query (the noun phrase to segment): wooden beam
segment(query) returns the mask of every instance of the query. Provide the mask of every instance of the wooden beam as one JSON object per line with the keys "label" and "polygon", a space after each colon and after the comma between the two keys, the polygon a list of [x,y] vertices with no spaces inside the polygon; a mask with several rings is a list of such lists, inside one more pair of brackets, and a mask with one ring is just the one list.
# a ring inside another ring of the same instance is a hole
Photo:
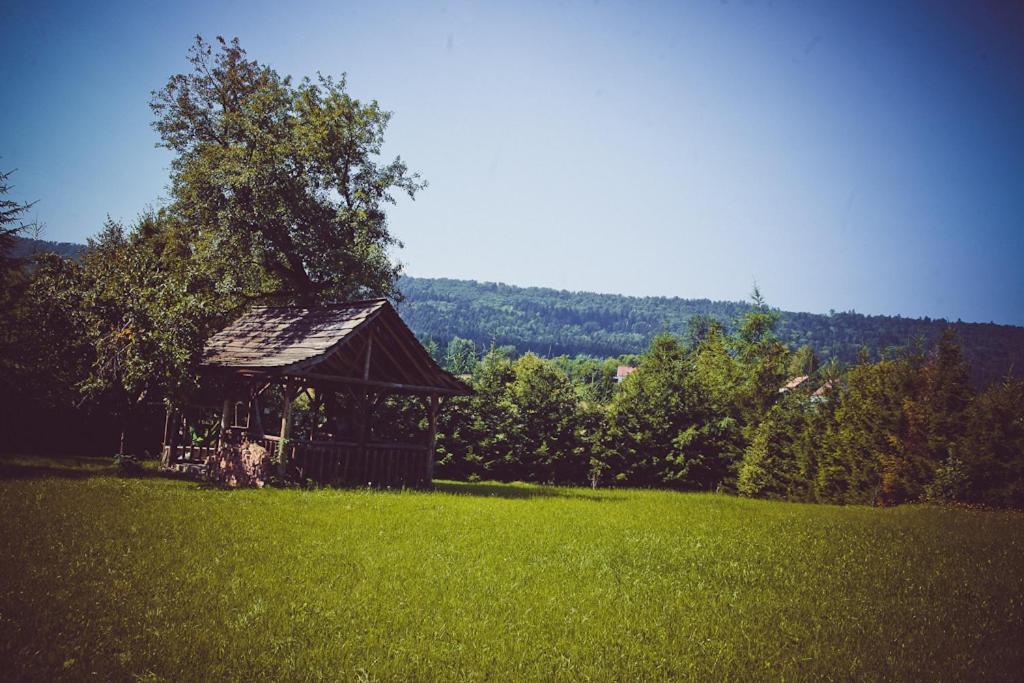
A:
{"label": "wooden beam", "polygon": [[374,336],[373,336],[372,329],[368,335],[366,346],[365,358],[363,372],[363,381],[369,381],[369,377],[373,347]]}
{"label": "wooden beam", "polygon": [[359,418],[357,437],[357,452],[362,459],[367,459],[367,434],[372,412],[371,402],[366,391],[363,391],[360,395],[357,401]]}
{"label": "wooden beam", "polygon": [[358,362],[348,352],[345,347],[340,347],[335,353],[328,357],[321,363],[308,371],[326,372],[330,373],[346,375],[356,375],[358,368]]}
{"label": "wooden beam", "polygon": [[355,378],[315,373],[304,373],[296,378],[343,384],[371,387],[375,387],[422,394],[446,394],[459,395],[466,392],[457,390],[431,386],[416,385]]}
{"label": "wooden beam", "polygon": [[174,461],[174,453],[177,443],[178,434],[181,424],[180,416],[177,410],[171,409],[168,414],[168,432],[164,442],[164,449],[161,455],[163,465],[168,466]]}
{"label": "wooden beam", "polygon": [[[377,346],[377,350],[383,352],[391,362],[391,366],[394,368],[395,374],[404,378],[415,377],[416,373],[409,374],[416,369],[408,363],[404,364],[391,352],[390,344],[379,344]],[[396,333],[387,326],[387,318],[381,317],[381,327],[385,329],[393,337]]]}
{"label": "wooden beam", "polygon": [[437,429],[437,421],[440,405],[440,400],[438,395],[435,394],[430,396],[430,405],[428,411],[428,422],[429,423],[427,457],[426,486],[432,487],[434,468],[435,452]]}
{"label": "wooden beam", "polygon": [[278,472],[281,477],[285,477],[287,470],[287,451],[292,421],[292,405],[294,388],[292,382],[289,381],[285,383],[283,394],[284,398],[282,417],[280,432],[280,440],[278,444]]}
{"label": "wooden beam", "polygon": [[262,419],[262,409],[259,402],[259,393],[251,399],[249,408],[250,418],[247,427],[257,438],[262,439],[265,435]]}
{"label": "wooden beam", "polygon": [[262,381],[256,384],[251,385],[251,398],[256,399],[273,384],[273,382],[267,381]]}
{"label": "wooden beam", "polygon": [[223,447],[228,429],[231,425],[231,412],[233,405],[232,399],[226,398],[223,403],[223,407],[220,428],[220,432],[217,444],[217,450],[220,451]]}
{"label": "wooden beam", "polygon": [[395,345],[402,353],[409,362],[412,368],[417,369],[422,376],[428,377],[436,372],[423,358],[426,354],[414,336],[412,340],[414,345],[407,343],[409,335],[405,334],[392,323],[387,316],[381,316],[380,325],[388,330]]}
{"label": "wooden beam", "polygon": [[173,410],[169,409],[166,412],[165,423],[162,444],[167,445],[169,438],[169,433],[172,417]]}

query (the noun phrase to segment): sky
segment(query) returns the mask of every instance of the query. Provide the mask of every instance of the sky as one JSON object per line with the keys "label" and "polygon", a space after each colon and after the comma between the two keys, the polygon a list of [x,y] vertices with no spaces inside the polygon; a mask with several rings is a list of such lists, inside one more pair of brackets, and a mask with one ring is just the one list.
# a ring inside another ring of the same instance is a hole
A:
{"label": "sky", "polygon": [[482,3],[206,2],[5,2],[0,12],[0,169],[14,170],[12,198],[31,201],[45,239],[80,242],[98,231],[107,215],[130,223],[142,210],[167,202],[170,157],[151,128],[150,93],[187,68],[185,57],[195,35],[237,37],[251,57],[293,76],[347,73],[350,94],[394,112],[384,152],[401,157],[430,184],[414,201],[403,199],[389,211],[391,230],[406,246],[395,254],[412,276],[465,278],[582,291],[736,300],[747,298],[755,281],[773,307],[810,312],[845,311],[1024,325],[1024,4],[1008,2],[799,2],[740,0],[679,3],[547,2]]}

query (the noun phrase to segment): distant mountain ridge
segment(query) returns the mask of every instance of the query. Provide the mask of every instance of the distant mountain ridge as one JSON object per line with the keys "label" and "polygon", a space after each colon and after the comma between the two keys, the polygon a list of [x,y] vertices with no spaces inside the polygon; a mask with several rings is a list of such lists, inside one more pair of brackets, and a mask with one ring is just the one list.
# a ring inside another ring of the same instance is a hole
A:
{"label": "distant mountain ridge", "polygon": [[[688,320],[695,315],[707,315],[720,321],[728,328],[751,307],[750,303],[662,297],[641,297],[560,290],[445,278],[421,278],[404,276],[398,284],[406,299],[397,308],[418,337],[433,340],[443,347],[455,336],[473,340],[480,347],[510,345],[521,353],[531,351],[546,356],[583,354],[601,357],[643,352],[654,335],[662,331],[685,334]],[[1009,325],[866,315],[850,312],[823,314],[780,311],[779,336],[794,348],[808,343],[823,361],[831,356],[849,364],[855,361],[862,345],[870,348],[875,356],[883,349],[910,345],[918,338],[929,346],[948,324],[959,334],[975,383],[984,385],[1010,374],[1024,375],[1024,328]],[[22,238],[15,248],[15,255],[26,256],[39,251],[52,251],[75,259],[86,246]]]}
{"label": "distant mountain ridge", "polygon": [[39,252],[51,252],[67,258],[77,259],[86,246],[78,243],[58,242],[22,237],[17,237],[11,255],[15,258],[25,258]]}
{"label": "distant mountain ridge", "polygon": [[[398,308],[410,327],[423,338],[433,339],[442,346],[454,336],[472,339],[480,346],[511,345],[519,352],[532,351],[544,356],[585,354],[601,357],[643,352],[654,335],[664,330],[682,336],[687,330],[687,322],[693,315],[706,315],[721,321],[728,328],[751,307],[750,303],[661,297],[640,297],[559,290],[456,279],[403,277],[399,285],[406,298]],[[928,348],[950,324],[959,335],[975,384],[986,384],[1011,374],[1024,375],[1024,328],[1016,326],[868,315],[851,312],[824,314],[780,311],[779,336],[793,348],[808,343],[822,360],[834,357],[845,363],[855,362],[862,346],[868,347],[876,358],[880,350],[909,346],[920,338]]]}

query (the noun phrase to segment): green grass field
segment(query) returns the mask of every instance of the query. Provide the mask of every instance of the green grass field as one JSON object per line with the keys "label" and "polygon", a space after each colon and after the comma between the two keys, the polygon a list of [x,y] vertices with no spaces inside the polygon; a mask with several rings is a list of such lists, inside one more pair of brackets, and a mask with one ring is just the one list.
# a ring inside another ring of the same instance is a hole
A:
{"label": "green grass field", "polygon": [[154,476],[121,479],[103,460],[2,457],[0,461],[0,678],[207,679],[501,680],[714,678],[775,679],[1020,679],[1024,670],[1024,514],[907,507],[886,510],[761,502],[722,496],[640,491],[597,491],[516,485],[443,483],[432,493],[319,490],[224,491]]}

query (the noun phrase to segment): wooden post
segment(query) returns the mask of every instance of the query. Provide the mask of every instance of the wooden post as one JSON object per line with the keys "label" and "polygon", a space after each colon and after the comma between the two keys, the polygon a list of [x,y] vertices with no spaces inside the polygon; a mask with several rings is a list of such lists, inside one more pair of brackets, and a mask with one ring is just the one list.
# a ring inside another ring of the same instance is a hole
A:
{"label": "wooden post", "polygon": [[426,481],[426,486],[432,488],[433,484],[434,465],[437,428],[437,419],[440,405],[439,396],[435,394],[431,394],[428,409],[428,421],[429,425],[428,438]]}
{"label": "wooden post", "polygon": [[176,445],[178,432],[180,425],[179,417],[176,410],[172,409],[168,409],[163,444],[164,447],[161,456],[161,465],[168,466],[174,461],[174,450]]}
{"label": "wooden post", "polygon": [[189,421],[189,417],[187,412],[183,411],[182,416],[182,429],[181,433],[183,438],[183,456],[185,451],[193,445],[192,430],[192,426]]}
{"label": "wooden post", "polygon": [[369,380],[369,376],[373,343],[372,330],[369,334],[366,347],[366,351],[364,363],[363,379],[364,381]]}
{"label": "wooden post", "polygon": [[[371,402],[368,394],[365,390],[358,395],[359,419],[357,441],[357,452],[363,459],[367,465],[366,471],[369,471],[369,460],[366,447],[367,435],[369,428],[369,422],[371,418]],[[367,359],[367,366],[368,368],[369,350],[368,348]],[[364,479],[370,478],[364,475]]]}
{"label": "wooden post", "polygon": [[217,446],[217,451],[220,452],[225,444],[227,432],[231,424],[232,399],[226,398],[223,403],[223,408],[220,429],[220,433]]}
{"label": "wooden post", "polygon": [[247,426],[251,434],[256,438],[262,440],[265,434],[262,422],[262,409],[259,402],[259,397],[255,395],[250,402],[249,415],[247,422]]}
{"label": "wooden post", "polygon": [[169,433],[172,415],[172,410],[168,409],[166,412],[165,421],[162,444],[165,445],[168,443],[169,437]]}
{"label": "wooden post", "polygon": [[278,472],[280,476],[285,477],[287,470],[287,450],[290,433],[292,418],[292,404],[294,388],[291,382],[286,382],[284,389],[284,399],[280,435],[280,439],[278,445]]}

